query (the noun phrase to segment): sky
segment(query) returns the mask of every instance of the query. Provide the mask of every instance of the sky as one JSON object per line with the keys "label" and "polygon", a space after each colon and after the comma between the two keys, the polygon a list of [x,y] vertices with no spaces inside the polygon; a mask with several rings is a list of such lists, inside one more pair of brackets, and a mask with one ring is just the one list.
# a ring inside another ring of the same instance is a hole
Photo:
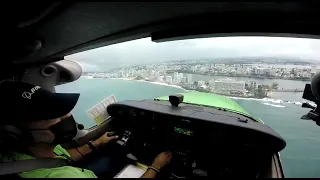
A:
{"label": "sky", "polygon": [[320,40],[316,39],[290,38],[282,37],[217,37],[213,38],[203,38],[164,42],[160,43],[152,42],[151,38],[147,38],[135,40],[103,47],[74,54],[65,57],[65,59],[78,62],[81,66],[84,72],[102,71],[114,68],[138,64],[143,64],[161,62],[175,60],[182,60],[208,58],[258,57],[281,57],[320,60]]}

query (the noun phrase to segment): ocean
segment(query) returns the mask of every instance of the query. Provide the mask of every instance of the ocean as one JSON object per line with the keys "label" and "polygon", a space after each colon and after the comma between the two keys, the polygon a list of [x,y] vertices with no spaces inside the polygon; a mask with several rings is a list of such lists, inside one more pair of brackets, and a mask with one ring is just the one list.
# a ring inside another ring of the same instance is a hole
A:
{"label": "ocean", "polygon": [[[299,119],[301,116],[308,113],[309,109],[301,108],[301,103],[305,101],[301,99],[302,93],[273,93],[271,98],[265,99],[254,99],[232,98],[237,102],[251,114],[256,117],[260,117],[265,123],[279,133],[287,142],[287,146],[280,154],[286,178],[287,177],[307,177],[311,178],[320,177],[320,128],[314,122]],[[115,79],[87,79],[82,77],[78,80],[68,84],[57,86],[57,92],[81,93],[78,103],[72,112],[76,120],[87,128],[96,125],[86,113],[87,110],[108,96],[114,94],[118,101],[125,100],[133,100],[152,99],[156,97],[185,92],[185,89],[145,82],[130,81]],[[280,87],[288,87],[303,88],[306,82],[285,80],[268,80],[256,80],[260,83],[270,85],[274,82],[278,82]],[[195,80],[205,78],[197,74],[194,78]],[[236,80],[242,80],[246,81],[250,78],[236,78]],[[204,77],[210,79],[212,77]]]}

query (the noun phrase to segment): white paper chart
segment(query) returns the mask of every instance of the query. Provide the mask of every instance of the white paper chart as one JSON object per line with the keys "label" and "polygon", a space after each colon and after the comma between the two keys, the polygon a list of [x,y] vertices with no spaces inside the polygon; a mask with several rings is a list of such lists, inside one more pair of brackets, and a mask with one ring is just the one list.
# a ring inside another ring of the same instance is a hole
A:
{"label": "white paper chart", "polygon": [[133,165],[127,165],[119,174],[114,177],[117,178],[139,178],[147,171],[145,170]]}
{"label": "white paper chart", "polygon": [[106,110],[107,106],[112,103],[117,102],[116,98],[113,94],[105,99],[88,110],[87,111],[88,116],[98,125],[99,125],[109,117],[109,115]]}

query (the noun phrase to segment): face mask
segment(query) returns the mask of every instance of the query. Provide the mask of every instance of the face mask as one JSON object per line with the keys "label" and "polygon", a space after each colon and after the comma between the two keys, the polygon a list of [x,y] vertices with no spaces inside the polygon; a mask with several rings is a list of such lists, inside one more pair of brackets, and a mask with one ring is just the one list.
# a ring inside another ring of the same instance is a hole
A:
{"label": "face mask", "polygon": [[69,142],[76,136],[77,132],[77,124],[74,119],[73,116],[70,116],[66,118],[61,120],[60,122],[53,125],[48,128],[50,129],[31,129],[34,130],[49,130],[53,133],[55,137],[52,143],[53,144],[58,145],[56,144],[61,144]]}

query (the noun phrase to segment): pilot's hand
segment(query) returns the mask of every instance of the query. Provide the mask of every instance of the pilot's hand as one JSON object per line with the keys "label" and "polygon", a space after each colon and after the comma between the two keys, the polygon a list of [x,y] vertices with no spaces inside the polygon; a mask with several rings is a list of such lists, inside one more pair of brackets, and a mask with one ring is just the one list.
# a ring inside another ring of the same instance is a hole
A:
{"label": "pilot's hand", "polygon": [[111,132],[107,132],[104,134],[99,138],[93,142],[93,144],[95,147],[104,145],[111,141],[112,140],[116,139],[119,137],[117,136],[109,136],[107,135]]}
{"label": "pilot's hand", "polygon": [[163,152],[157,155],[157,156],[154,160],[152,164],[152,167],[157,168],[159,170],[166,166],[168,164],[169,164],[170,161],[172,157],[172,153],[168,151],[167,152]]}

